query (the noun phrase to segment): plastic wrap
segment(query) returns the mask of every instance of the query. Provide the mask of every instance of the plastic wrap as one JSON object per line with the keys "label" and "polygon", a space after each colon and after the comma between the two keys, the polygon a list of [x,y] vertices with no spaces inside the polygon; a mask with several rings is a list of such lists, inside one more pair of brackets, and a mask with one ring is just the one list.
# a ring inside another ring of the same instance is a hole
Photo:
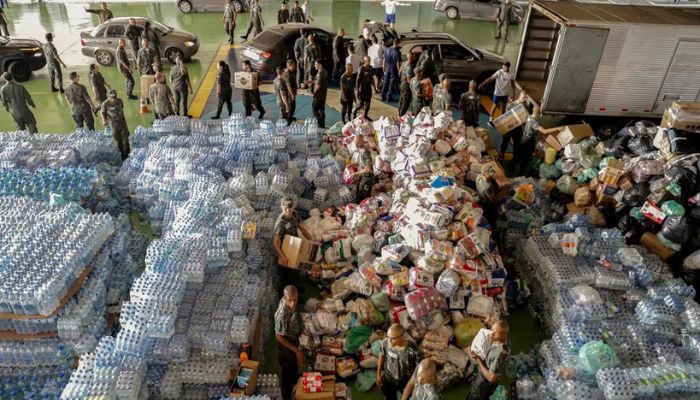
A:
{"label": "plastic wrap", "polygon": [[438,292],[435,288],[431,287],[426,288],[420,288],[408,293],[405,297],[405,303],[408,314],[414,321],[420,319],[429,313],[434,310],[447,310],[447,302],[444,296]]}
{"label": "plastic wrap", "polygon": [[450,297],[456,292],[460,285],[461,281],[460,277],[454,270],[450,269],[445,269],[441,274],[437,282],[436,287],[437,290],[446,297]]}

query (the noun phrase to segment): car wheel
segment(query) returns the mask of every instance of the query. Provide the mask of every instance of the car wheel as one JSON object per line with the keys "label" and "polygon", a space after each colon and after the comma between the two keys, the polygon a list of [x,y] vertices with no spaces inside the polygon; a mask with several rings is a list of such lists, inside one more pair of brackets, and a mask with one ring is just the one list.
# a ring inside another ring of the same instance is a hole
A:
{"label": "car wheel", "polygon": [[237,14],[245,11],[242,2],[238,0],[237,0],[233,2],[234,8]]}
{"label": "car wheel", "polygon": [[459,18],[459,14],[457,8],[455,7],[448,7],[445,12],[446,12],[446,16],[450,19],[457,19]]}
{"label": "car wheel", "polygon": [[109,51],[105,50],[98,50],[95,54],[95,58],[98,63],[103,66],[108,66],[112,64],[114,60],[114,57]]}
{"label": "car wheel", "polygon": [[178,7],[181,12],[185,14],[190,14],[193,10],[193,6],[190,0],[182,0],[178,2]]}
{"label": "car wheel", "polygon": [[176,64],[176,62],[178,58],[183,58],[184,60],[184,55],[182,51],[180,49],[176,48],[171,48],[166,51],[165,55],[168,60],[173,64]]}
{"label": "car wheel", "polygon": [[8,71],[12,76],[15,81],[20,82],[24,82],[30,79],[32,71],[28,63],[24,61],[14,61],[9,65]]}

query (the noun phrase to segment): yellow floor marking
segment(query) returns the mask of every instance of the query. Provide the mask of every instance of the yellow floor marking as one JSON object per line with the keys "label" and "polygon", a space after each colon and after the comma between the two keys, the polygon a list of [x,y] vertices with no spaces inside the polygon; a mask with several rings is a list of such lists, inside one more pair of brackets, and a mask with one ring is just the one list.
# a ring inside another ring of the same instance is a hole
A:
{"label": "yellow floor marking", "polygon": [[231,48],[237,48],[238,45],[224,45],[220,46],[211,63],[208,70],[199,87],[191,103],[189,110],[190,114],[195,118],[200,118],[203,112],[211,93],[214,88],[218,71],[218,62],[226,59]]}

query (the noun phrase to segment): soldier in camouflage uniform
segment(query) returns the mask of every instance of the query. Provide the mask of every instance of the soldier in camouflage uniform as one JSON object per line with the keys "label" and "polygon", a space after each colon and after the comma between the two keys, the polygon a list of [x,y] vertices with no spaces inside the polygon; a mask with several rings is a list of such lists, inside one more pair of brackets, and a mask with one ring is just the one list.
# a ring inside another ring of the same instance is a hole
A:
{"label": "soldier in camouflage uniform", "polygon": [[288,125],[290,125],[292,121],[290,114],[291,109],[290,102],[290,97],[289,84],[286,80],[284,74],[285,69],[281,66],[276,67],[277,76],[273,82],[274,90],[276,97],[276,102],[281,114],[282,118],[286,120]]}
{"label": "soldier in camouflage uniform", "polygon": [[257,0],[251,0],[249,9],[250,17],[249,25],[245,34],[240,37],[246,41],[253,28],[255,28],[255,31],[253,37],[257,36],[262,31],[262,27],[264,23],[262,16],[262,10],[259,5]]}
{"label": "soldier in camouflage uniform", "polygon": [[402,394],[402,400],[408,400],[409,398],[413,400],[440,400],[441,396],[437,387],[437,368],[435,362],[430,359],[424,359],[419,364],[415,372],[411,378]]}
{"label": "soldier in camouflage uniform", "polygon": [[290,400],[292,397],[292,388],[297,380],[299,367],[303,367],[305,360],[304,354],[299,348],[299,337],[302,331],[300,322],[296,311],[296,307],[298,302],[298,292],[295,286],[288,286],[284,288],[283,297],[280,301],[274,316],[276,338],[278,345],[278,359],[281,370],[281,382],[282,396],[283,400]]}
{"label": "soldier in camouflage uniform", "polygon": [[475,128],[479,126],[479,117],[480,97],[476,92],[477,83],[473,79],[469,83],[469,90],[461,95],[458,107],[462,112],[462,119],[467,127],[471,126]]}
{"label": "soldier in camouflage uniform", "polygon": [[491,346],[487,351],[486,358],[482,360],[479,356],[472,352],[470,357],[475,360],[478,366],[478,370],[476,378],[471,385],[471,391],[468,400],[488,400],[497,388],[499,379],[505,367],[510,350],[508,342],[508,336],[509,328],[505,321],[499,320],[493,324],[491,335]]}
{"label": "soldier in camouflage uniform", "polygon": [[313,88],[313,80],[316,74],[316,69],[315,62],[319,59],[320,51],[318,46],[315,41],[315,37],[312,33],[307,36],[308,44],[304,48],[303,56],[304,58],[304,65],[305,69],[304,74],[304,82],[309,85]]}
{"label": "soldier in camouflage uniform", "polygon": [[129,138],[130,134],[124,114],[124,105],[122,100],[117,97],[117,93],[114,89],[110,89],[107,96],[108,98],[100,106],[103,125],[107,126],[108,122],[112,130],[113,137],[121,154],[122,160],[126,160],[130,153]]}
{"label": "soldier in camouflage uniform", "polygon": [[423,78],[423,69],[419,67],[414,70],[415,76],[411,80],[410,85],[412,96],[412,109],[415,116],[426,106],[430,106],[429,102],[425,95],[421,81]]}
{"label": "soldier in camouflage uniform", "polygon": [[223,14],[222,18],[222,22],[224,25],[225,31],[228,36],[228,43],[233,45],[234,41],[234,32],[236,24],[237,16],[234,5],[232,0],[227,0],[225,5]]}
{"label": "soldier in camouflage uniform", "polygon": [[77,128],[81,128],[85,127],[90,130],[94,130],[94,118],[92,113],[94,106],[85,86],[79,83],[80,78],[77,72],[71,72],[69,76],[71,83],[65,87],[65,96],[71,106],[72,114],[73,118],[76,123]]}
{"label": "soldier in camouflage uniform", "polygon": [[140,39],[142,31],[142,28],[136,25],[136,21],[134,18],[130,18],[125,33],[125,37],[129,42],[131,48],[134,64],[138,64],[137,63],[138,52],[140,47]]}
{"label": "soldier in camouflage uniform", "polygon": [[2,76],[7,83],[0,89],[0,99],[4,108],[11,113],[18,130],[25,130],[33,134],[37,132],[36,119],[28,106],[36,107],[30,95],[24,86],[15,83],[10,72],[4,72]]}
{"label": "soldier in camouflage uniform", "polygon": [[138,68],[141,75],[150,75],[155,73],[154,64],[157,59],[157,54],[155,50],[150,47],[150,43],[148,39],[142,39],[142,48],[138,51],[137,62]]}
{"label": "soldier in camouflage uniform", "polygon": [[435,87],[433,101],[433,110],[435,114],[445,111],[449,111],[452,102],[452,98],[450,93],[451,83],[448,74],[441,74],[439,79],[440,83]]}
{"label": "soldier in camouflage uniform", "polygon": [[416,344],[405,337],[405,329],[399,324],[392,324],[388,330],[387,334],[387,338],[382,341],[381,346],[381,351],[378,362],[377,371],[377,384],[384,396],[384,400],[397,400],[397,392],[404,389],[407,385],[422,355]]}
{"label": "soldier in camouflage uniform", "polygon": [[113,13],[112,11],[108,9],[107,3],[102,2],[100,9],[91,9],[85,8],[85,11],[92,14],[97,14],[99,19],[99,23],[101,24],[113,18]]}
{"label": "soldier in camouflage uniform", "polygon": [[154,62],[160,63],[161,52],[160,45],[160,40],[158,35],[151,26],[150,21],[146,20],[143,29],[141,33],[141,39],[147,39],[151,48],[155,51],[155,58]]}
{"label": "soldier in camouflage uniform", "polygon": [[119,46],[116,51],[116,61],[119,72],[122,74],[126,82],[127,97],[131,100],[135,100],[139,98],[133,94],[133,90],[135,82],[132,73],[133,72],[131,64],[126,52],[126,43],[125,39],[121,38],[119,40]]}
{"label": "soldier in camouflage uniform", "polygon": [[304,29],[300,29],[300,37],[295,41],[293,49],[296,62],[296,69],[297,67],[296,76],[296,81],[300,88],[305,88],[305,83],[304,76],[305,68],[304,59],[305,57],[304,52],[307,42],[306,33]]}
{"label": "soldier in camouflage uniform", "polygon": [[[51,88],[51,92],[57,92],[64,93],[62,77],[62,72],[61,65],[66,68],[66,64],[61,59],[55,47],[52,42],[53,41],[53,37],[52,33],[47,33],[45,36],[47,42],[43,45],[43,49],[47,62]],[[58,88],[55,86],[56,80],[58,84]]]}
{"label": "soldier in camouflage uniform", "polygon": [[318,127],[322,129],[326,129],[325,122],[325,110],[328,86],[328,75],[323,66],[320,59],[315,61],[316,76],[313,88],[313,92],[312,111],[318,123]]}
{"label": "soldier in camouflage uniform", "polygon": [[175,103],[172,92],[166,83],[164,74],[162,72],[158,72],[155,77],[156,81],[149,89],[149,98],[153,107],[156,120],[157,119],[163,119],[174,114],[173,109],[173,104]]}

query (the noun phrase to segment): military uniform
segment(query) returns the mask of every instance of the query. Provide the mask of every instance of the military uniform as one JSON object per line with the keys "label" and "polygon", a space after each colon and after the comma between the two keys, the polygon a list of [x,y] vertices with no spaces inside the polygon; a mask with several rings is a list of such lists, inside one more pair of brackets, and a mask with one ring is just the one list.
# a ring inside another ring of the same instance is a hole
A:
{"label": "military uniform", "polygon": [[508,41],[508,32],[512,17],[511,12],[512,5],[505,2],[507,1],[502,0],[498,12],[496,22],[496,38],[501,38],[501,33],[504,29],[505,40]]}
{"label": "military uniform", "polygon": [[309,82],[313,80],[316,74],[315,62],[319,57],[319,46],[315,43],[308,43],[305,47],[303,52],[304,56],[304,64],[305,68],[304,75],[304,82]]}
{"label": "military uniform", "polygon": [[316,77],[314,85],[314,90],[312,104],[312,110],[320,128],[325,129],[325,105],[327,96],[328,82],[328,73],[322,68],[316,72]]}
{"label": "military uniform", "polygon": [[236,12],[233,3],[229,4],[226,4],[224,8],[224,24],[225,30],[229,37],[228,42],[233,45],[234,40],[235,20],[236,16]]}
{"label": "military uniform", "polygon": [[399,116],[402,116],[408,111],[412,104],[412,95],[410,83],[406,76],[410,77],[413,73],[413,66],[407,62],[402,65],[400,73],[400,94],[398,108]]}
{"label": "military uniform", "polygon": [[172,95],[170,88],[164,83],[157,83],[157,82],[149,87],[149,96],[150,100],[153,105],[154,113],[156,119],[163,119],[173,114],[173,108],[170,100]]}
{"label": "military uniform", "polygon": [[277,77],[274,79],[273,84],[276,97],[276,101],[277,105],[280,110],[281,115],[283,119],[287,120],[288,124],[292,121],[284,102],[285,98],[289,104],[291,95],[289,92],[289,85],[283,77]]}
{"label": "military uniform", "polygon": [[172,87],[175,97],[175,114],[180,115],[180,106],[182,102],[183,116],[187,116],[188,112],[188,105],[189,83],[190,80],[187,68],[183,66],[172,66],[170,76]]}
{"label": "military uniform", "polygon": [[100,104],[107,99],[107,94],[106,83],[104,78],[102,74],[98,72],[90,74],[90,83],[96,95],[97,99],[96,99]]}
{"label": "military uniform", "polygon": [[277,19],[277,23],[280,24],[285,24],[291,22],[289,21],[290,17],[290,13],[288,9],[280,9],[278,12]]}
{"label": "military uniform", "polygon": [[344,72],[345,66],[345,61],[348,55],[348,52],[345,43],[344,38],[339,35],[336,35],[333,40],[333,60],[334,64],[333,75],[333,79],[339,81],[340,77]]}
{"label": "military uniform", "polygon": [[135,82],[132,74],[130,70],[131,64],[127,55],[125,48],[119,47],[116,52],[116,58],[117,66],[119,71],[123,76],[126,81],[126,88],[128,97],[133,97],[133,90]]}
{"label": "military uniform", "polygon": [[256,89],[243,89],[243,103],[246,116],[252,116],[253,105],[259,113],[259,119],[263,119],[262,118],[265,113],[265,110],[262,104],[261,99],[260,93],[259,89],[255,88]]}
{"label": "military uniform", "polygon": [[62,69],[58,58],[58,54],[56,48],[52,42],[48,42],[43,45],[43,50],[47,61],[47,65],[49,73],[50,83],[52,90],[56,88],[55,84],[57,80],[59,90],[63,90]]}
{"label": "military uniform", "polygon": [[255,30],[254,37],[258,35],[262,30],[262,12],[261,8],[257,2],[258,1],[253,1],[250,7],[250,20],[249,25],[246,32],[244,36],[246,39],[254,28]]}
{"label": "military uniform", "polygon": [[364,174],[357,180],[355,190],[355,203],[360,204],[365,199],[371,196],[371,191],[374,184],[374,176],[372,162],[372,156],[370,151],[366,148],[356,150],[352,155],[350,163],[357,164],[358,171],[363,169],[369,165],[370,172]]}
{"label": "military uniform", "polygon": [[360,68],[358,73],[356,86],[358,90],[358,104],[355,108],[354,113],[355,118],[359,109],[364,109],[364,114],[365,118],[368,118],[368,114],[370,107],[373,94],[373,88],[374,70],[368,66],[362,65]]}
{"label": "military uniform", "polygon": [[108,99],[101,104],[101,113],[112,129],[112,134],[114,139],[121,154],[122,160],[125,160],[128,156],[130,152],[129,141],[129,135],[130,135],[124,113],[124,106],[122,100],[118,98]]}
{"label": "military uniform", "polygon": [[434,113],[437,114],[441,112],[449,110],[452,100],[450,93],[442,88],[442,84],[438,84],[435,88],[433,100],[432,105]]}
{"label": "military uniform", "polygon": [[293,7],[291,10],[290,17],[290,21],[288,22],[295,23],[303,23],[304,21],[304,15],[303,10],[299,7]]}
{"label": "military uniform", "polygon": [[346,72],[342,74],[340,80],[341,96],[340,100],[341,104],[341,110],[342,120],[344,123],[348,121],[352,120],[352,112],[355,95],[354,96],[355,84],[354,74],[349,74]]}
{"label": "military uniform", "polygon": [[137,61],[138,54],[140,47],[140,37],[143,29],[136,25],[127,25],[125,36],[130,46],[132,53],[133,60],[135,64]]}
{"label": "military uniform", "polygon": [[9,30],[7,24],[7,18],[2,7],[0,7],[0,35],[6,36],[10,36]]}
{"label": "military uniform", "polygon": [[147,39],[149,43],[149,48],[154,50],[154,61],[160,61],[161,52],[160,49],[160,41],[158,36],[150,26],[147,30],[145,27],[141,33],[141,39]]}
{"label": "military uniform", "polygon": [[462,111],[462,119],[466,126],[479,127],[479,118],[480,96],[476,93],[466,92],[461,95],[458,108]]}
{"label": "military uniform", "polygon": [[[435,83],[437,75],[436,72],[436,64],[432,54],[426,54],[424,58],[422,54],[420,59],[418,65],[423,71],[423,77],[429,79]],[[430,50],[426,50],[425,52]]]}
{"label": "military uniform", "polygon": [[[290,342],[296,346],[299,346],[299,337],[301,333],[301,325],[296,311],[287,307],[282,298],[274,315],[275,329],[275,334],[282,335]],[[282,398],[288,400],[292,398],[292,387],[297,381],[299,365],[297,364],[296,354],[278,343],[278,360],[281,368]]]}
{"label": "military uniform", "polygon": [[5,84],[0,90],[0,99],[6,110],[11,113],[18,130],[26,130],[32,134],[37,132],[36,119],[28,106],[36,107],[33,100],[24,86],[16,84],[13,80]]}
{"label": "military uniform", "polygon": [[222,109],[224,104],[226,104],[229,117],[232,112],[232,90],[230,80],[230,76],[226,71],[222,72],[220,71],[217,76],[217,85],[221,88],[217,93],[217,110],[215,118],[217,119],[220,117]]}
{"label": "military uniform", "polygon": [[289,97],[288,100],[290,103],[290,107],[289,118],[293,120],[296,108],[296,97],[298,89],[298,85],[295,74],[291,74],[287,70],[284,75],[285,80],[288,86]]}
{"label": "military uniform", "polygon": [[95,9],[86,9],[85,11],[92,14],[97,14],[100,24],[105,22],[113,18],[113,13],[111,10]]}
{"label": "military uniform", "polygon": [[389,345],[388,340],[384,339],[381,343],[381,351],[384,356],[384,359],[381,373],[382,381],[382,385],[381,389],[385,400],[397,400],[397,391],[403,391],[415,370],[418,363],[422,358],[421,352],[412,341],[407,341],[406,346],[402,348],[399,348]]}
{"label": "military uniform", "polygon": [[[508,345],[500,343],[493,343],[484,361],[486,368],[493,373],[502,373],[505,367],[510,350]],[[484,377],[479,368],[476,379],[471,386],[471,391],[468,400],[488,400],[498,386],[498,383],[491,383]]]}
{"label": "military uniform", "polygon": [[89,96],[85,86],[79,83],[73,82],[65,87],[65,95],[71,106],[73,119],[76,123],[77,128],[81,128],[86,127],[90,130],[94,130],[94,117],[88,100]]}
{"label": "military uniform", "polygon": [[143,48],[138,51],[138,56],[137,60],[138,64],[138,68],[141,75],[151,75],[155,73],[153,65],[156,60],[156,51],[150,47],[148,48]]}
{"label": "military uniform", "polygon": [[441,400],[441,396],[436,385],[437,384],[421,384],[419,381],[416,370],[413,375],[414,385],[412,393],[411,400]]}
{"label": "military uniform", "polygon": [[304,64],[304,51],[307,44],[307,38],[303,37],[299,37],[295,42],[293,48],[296,61],[296,76],[297,84],[304,84],[304,71],[305,73]]}
{"label": "military uniform", "polygon": [[[410,86],[412,95],[412,101],[413,101],[412,105],[413,113],[416,114],[426,106],[427,102],[424,96],[421,82],[418,78],[414,76],[411,80]],[[421,97],[418,97],[420,93]]]}

